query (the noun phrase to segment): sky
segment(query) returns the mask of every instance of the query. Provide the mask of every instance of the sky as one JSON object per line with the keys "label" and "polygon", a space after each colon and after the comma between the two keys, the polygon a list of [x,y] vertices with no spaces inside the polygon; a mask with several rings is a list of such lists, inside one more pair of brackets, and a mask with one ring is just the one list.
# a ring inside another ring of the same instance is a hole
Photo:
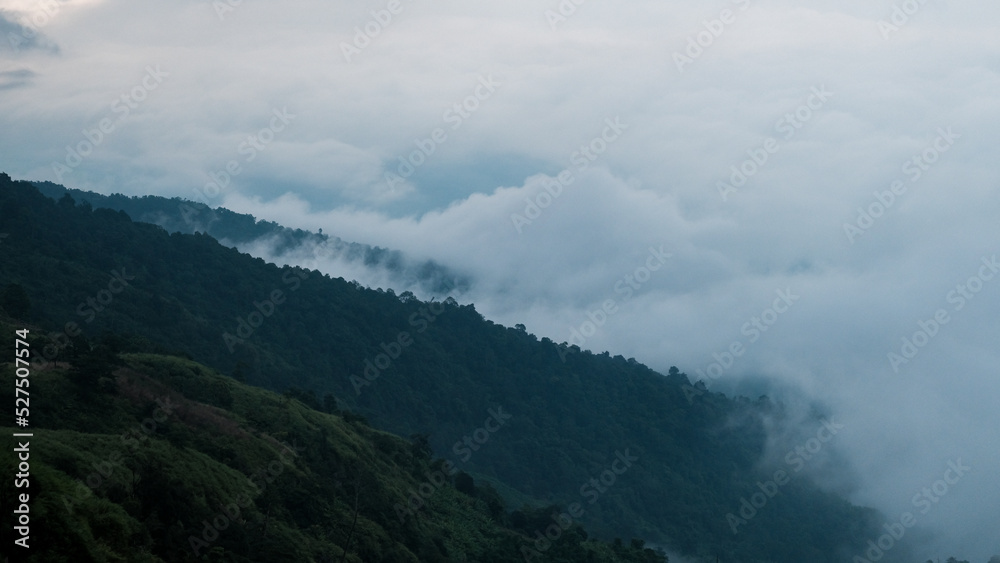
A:
{"label": "sky", "polygon": [[[1000,165],[1000,4],[883,0],[795,3],[778,0],[604,2],[589,0],[491,2],[202,0],[150,4],[108,0],[0,0],[0,169],[17,179],[46,180],[107,194],[178,196],[351,240],[398,249],[417,259],[432,259],[474,280],[461,299],[498,323],[522,323],[537,335],[637,359],[662,372],[674,365],[715,391],[766,392],[778,398],[819,403],[843,427],[831,445],[845,460],[849,483],[831,478],[855,502],[877,507],[892,521],[908,510],[936,539],[924,558],[957,555],[977,563],[1000,551],[1000,437],[998,323],[1000,308]],[[376,274],[305,253],[299,261],[374,286],[385,281]],[[913,496],[943,479],[951,463],[970,467],[928,508]]]}

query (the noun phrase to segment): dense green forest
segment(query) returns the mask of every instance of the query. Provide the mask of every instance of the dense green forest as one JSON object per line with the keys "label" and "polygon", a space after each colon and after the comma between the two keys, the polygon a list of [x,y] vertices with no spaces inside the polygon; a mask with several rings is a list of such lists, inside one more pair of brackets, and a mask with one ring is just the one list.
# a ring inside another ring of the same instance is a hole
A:
{"label": "dense green forest", "polygon": [[[390,561],[523,561],[521,546],[531,544],[531,533],[553,524],[547,509],[506,512],[496,490],[433,460],[425,443],[408,441],[368,427],[360,417],[317,411],[293,398],[247,386],[186,359],[147,353],[117,353],[125,343],[112,336],[94,345],[79,337],[68,351],[66,361],[29,375],[31,395],[40,406],[31,410],[31,486],[15,489],[13,480],[4,478],[0,493],[4,507],[11,506],[16,494],[31,490],[29,558],[16,559],[34,562],[280,561],[353,562]],[[533,558],[539,561],[661,563],[667,560],[638,541],[604,543],[593,540],[574,522],[560,530],[559,541]],[[399,500],[425,483],[434,483],[434,491],[414,514],[400,517]],[[8,361],[0,368],[5,399],[13,403],[14,367]],[[32,348],[44,346],[43,337],[28,337]],[[14,473],[9,457],[4,457],[4,475]],[[4,526],[4,546],[12,545],[9,526]],[[0,322],[3,334],[13,334],[14,326]]]}
{"label": "dense green forest", "polygon": [[[873,510],[855,506],[799,476],[773,490],[766,483],[779,467],[762,465],[766,424],[789,424],[783,407],[765,398],[729,398],[693,385],[677,368],[660,375],[632,359],[575,349],[485,320],[472,306],[449,299],[429,303],[299,268],[281,268],[225,247],[207,234],[169,233],[160,226],[132,221],[126,213],[44,196],[33,185],[0,175],[0,257],[0,304],[8,315],[45,329],[36,345],[36,370],[62,378],[53,395],[80,405],[82,417],[119,410],[94,406],[112,399],[123,406],[112,419],[128,426],[140,413],[123,393],[122,370],[165,382],[189,399],[222,410],[236,428],[255,429],[330,448],[347,458],[342,441],[383,440],[397,468],[370,470],[360,486],[356,470],[328,468],[343,475],[295,497],[272,499],[276,511],[310,510],[309,519],[287,514],[286,532],[307,534],[317,547],[302,559],[339,556],[348,514],[365,514],[370,542],[381,533],[423,560],[502,561],[508,544],[532,550],[534,533],[568,516],[598,538],[635,537],[708,561],[773,562],[841,562],[861,553],[886,520]],[[435,529],[450,539],[452,524],[492,521],[490,550],[454,539],[429,560],[417,552],[432,549],[391,522],[421,520],[394,508],[420,499],[409,493],[429,467],[448,462],[459,472],[428,504],[448,501]],[[164,448],[182,448],[241,472],[256,457],[232,450],[236,435],[204,437],[194,431],[185,441],[173,442],[167,433],[149,439]],[[569,562],[594,557],[658,557],[640,543],[597,545],[575,530]],[[70,386],[80,357],[103,346],[125,354],[119,371],[91,371],[89,386]],[[39,419],[49,412],[53,442],[64,432],[101,434],[99,424],[73,417],[42,398]],[[139,534],[154,534],[139,508],[96,495],[123,508],[120,518]],[[736,527],[729,515],[740,512],[742,500],[768,489],[768,501]],[[383,491],[385,498],[356,511],[349,500],[360,488]],[[79,467],[53,465],[52,479],[83,479]],[[251,533],[226,553],[259,553]],[[880,561],[914,561],[902,543]],[[241,383],[282,393],[281,409],[258,406],[279,400]],[[406,561],[405,556],[364,555],[350,547],[364,561]],[[312,528],[329,518],[340,524],[329,537]],[[138,539],[150,554],[165,545],[145,536]],[[194,512],[213,510],[203,494],[196,497]],[[822,413],[817,412],[805,435],[823,428]],[[157,533],[177,542],[159,516]],[[367,427],[411,438],[409,445]],[[465,501],[478,515],[452,512]],[[563,538],[540,557],[555,557]],[[188,370],[174,380],[162,374]],[[202,367],[163,354],[196,360]]]}

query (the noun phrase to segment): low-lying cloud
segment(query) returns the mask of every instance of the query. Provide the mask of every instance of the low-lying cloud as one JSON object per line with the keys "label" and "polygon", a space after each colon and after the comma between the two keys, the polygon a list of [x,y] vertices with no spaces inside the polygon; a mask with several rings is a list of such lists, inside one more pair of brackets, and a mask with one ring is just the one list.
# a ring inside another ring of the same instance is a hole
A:
{"label": "low-lying cloud", "polygon": [[[474,280],[463,298],[491,319],[566,342],[610,299],[616,310],[588,335],[584,347],[634,357],[664,372],[673,364],[696,378],[700,369],[712,390],[757,390],[816,402],[850,428],[833,445],[860,479],[835,486],[895,517],[957,457],[974,468],[921,522],[941,539],[924,558],[952,555],[983,561],[1000,549],[995,543],[1000,487],[990,475],[998,460],[996,312],[1000,309],[1000,284],[983,265],[999,252],[996,146],[1000,147],[997,6],[885,0],[809,7],[782,0],[612,4],[584,1],[552,24],[561,3],[409,3],[378,30],[371,23],[387,3],[242,2],[220,16],[208,2],[139,6],[120,0],[66,2],[39,30],[57,49],[4,50],[0,71],[0,168],[19,178],[56,181],[56,164],[110,113],[113,101],[137,87],[150,65],[170,74],[61,182],[97,192],[193,197],[235,159],[241,171],[209,201],[293,227],[317,229],[350,240],[402,250],[414,261],[432,259]],[[399,282],[348,263],[305,254],[298,258],[326,271],[376,286]],[[240,144],[266,127],[276,107],[298,116],[248,162]],[[400,184],[386,178],[416,151],[421,162]],[[370,42],[346,61],[341,47],[362,29]],[[30,2],[9,6],[3,26],[32,13]],[[670,255],[661,268],[642,273],[651,248]],[[773,306],[779,290],[798,297],[783,313]],[[971,296],[960,310],[950,297],[962,285]],[[949,316],[932,335],[928,326],[941,309]],[[487,96],[479,80],[491,76],[499,85]],[[627,125],[612,141],[608,119]]]}

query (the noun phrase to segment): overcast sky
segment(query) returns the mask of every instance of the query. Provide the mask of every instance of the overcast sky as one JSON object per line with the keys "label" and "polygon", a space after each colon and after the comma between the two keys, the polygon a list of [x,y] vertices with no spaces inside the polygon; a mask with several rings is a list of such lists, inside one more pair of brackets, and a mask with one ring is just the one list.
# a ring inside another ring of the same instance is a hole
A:
{"label": "overcast sky", "polygon": [[[720,391],[764,378],[777,388],[824,403],[845,428],[834,442],[861,478],[850,499],[882,509],[891,520],[908,510],[941,538],[925,558],[955,554],[981,563],[1000,550],[1000,437],[998,326],[1000,271],[991,258],[1000,253],[1000,75],[1000,4],[879,0],[797,3],[778,0],[582,2],[494,2],[188,1],[150,4],[112,0],[0,1],[0,169],[19,179],[48,180],[96,192],[187,197],[280,222],[435,259],[475,280],[463,298],[488,317],[562,342],[583,336],[583,347],[631,356],[663,372],[672,364]],[[925,515],[911,503],[914,493],[933,485],[958,458],[972,469]],[[374,285],[376,277],[318,259],[312,265]],[[587,314],[608,305],[602,326],[590,331]]]}

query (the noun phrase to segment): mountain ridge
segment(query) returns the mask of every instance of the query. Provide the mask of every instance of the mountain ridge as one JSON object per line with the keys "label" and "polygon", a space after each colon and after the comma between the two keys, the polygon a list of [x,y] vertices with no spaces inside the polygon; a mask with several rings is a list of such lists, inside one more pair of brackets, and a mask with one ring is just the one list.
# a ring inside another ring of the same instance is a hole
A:
{"label": "mountain ridge", "polygon": [[[36,321],[62,328],[80,304],[109,287],[110,271],[128,271],[134,278],[84,327],[91,336],[107,329],[150,345],[168,348],[260,387],[301,394],[308,401],[358,412],[376,426],[399,435],[415,435],[439,455],[466,456],[454,444],[463,443],[472,454],[460,462],[462,471],[501,483],[541,504],[585,508],[580,521],[600,537],[629,536],[667,545],[689,556],[751,562],[844,561],[860,551],[882,522],[875,511],[854,506],[801,478],[786,485],[735,534],[727,518],[770,472],[759,466],[768,434],[763,422],[791,424],[783,408],[767,399],[730,398],[706,391],[691,401],[688,378],[676,368],[663,376],[631,359],[583,350],[569,356],[553,341],[490,322],[470,306],[452,301],[425,304],[411,295],[363,288],[358,284],[300,268],[279,267],[222,246],[205,234],[183,235],[133,221],[124,213],[78,205],[70,197],[54,202],[29,185],[0,176],[0,229],[11,235],[0,248],[5,260],[21,250],[23,270],[0,273],[0,285],[24,287]],[[501,406],[512,417],[495,432],[487,432],[484,419]],[[615,463],[623,452],[640,460],[619,476]],[[227,347],[225,334],[237,335],[241,341]],[[885,559],[904,560],[903,547]],[[607,474],[615,486],[597,481]]]}
{"label": "mountain ridge", "polygon": [[225,244],[246,251],[247,246],[265,241],[269,255],[290,260],[302,260],[309,252],[326,259],[340,260],[348,264],[359,264],[371,269],[382,271],[394,282],[404,286],[415,286],[430,295],[444,295],[453,290],[466,291],[472,282],[467,276],[457,274],[433,260],[415,261],[402,252],[362,243],[345,241],[339,237],[300,229],[291,229],[270,221],[258,220],[253,215],[237,213],[221,207],[213,208],[206,204],[175,197],[107,195],[70,188],[50,182],[32,182],[42,194],[56,201],[67,194],[80,203],[85,202],[95,208],[103,208],[126,212],[133,220],[158,225],[171,233],[194,234],[199,232],[210,235]]}

